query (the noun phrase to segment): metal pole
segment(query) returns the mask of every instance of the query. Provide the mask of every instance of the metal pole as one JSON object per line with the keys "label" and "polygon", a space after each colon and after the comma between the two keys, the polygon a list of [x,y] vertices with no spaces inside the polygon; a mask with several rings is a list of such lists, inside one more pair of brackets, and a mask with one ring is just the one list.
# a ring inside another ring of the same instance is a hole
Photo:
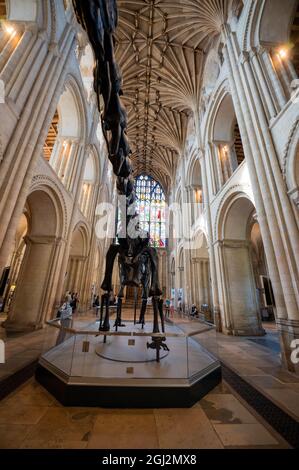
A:
{"label": "metal pole", "polygon": [[134,326],[136,323],[137,307],[137,287],[134,287]]}

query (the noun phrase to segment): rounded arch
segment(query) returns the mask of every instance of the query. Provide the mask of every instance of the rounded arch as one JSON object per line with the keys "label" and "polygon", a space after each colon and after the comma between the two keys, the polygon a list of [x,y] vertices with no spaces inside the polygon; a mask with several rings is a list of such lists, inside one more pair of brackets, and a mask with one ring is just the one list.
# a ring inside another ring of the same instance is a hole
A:
{"label": "rounded arch", "polygon": [[235,335],[263,335],[264,331],[262,327],[259,302],[258,297],[258,287],[254,270],[254,265],[252,253],[252,240],[253,228],[256,221],[256,212],[254,201],[243,192],[236,192],[226,199],[221,209],[220,213],[218,229],[218,237],[221,242],[219,245],[219,254],[222,265],[219,282],[223,287],[220,293],[219,303],[222,314],[222,324],[225,330]]}
{"label": "rounded arch", "polygon": [[71,242],[70,247],[70,257],[81,257],[85,258],[88,256],[89,246],[89,231],[88,227],[84,221],[79,221],[73,229]]}
{"label": "rounded arch", "polygon": [[297,0],[288,0],[288,2],[283,2],[280,0],[266,0],[263,5],[263,10],[261,14],[256,7],[256,15],[259,15],[259,19],[257,23],[256,34],[257,39],[260,44],[267,44],[272,45],[276,44],[280,45],[288,42],[290,37],[290,31],[298,3]]}
{"label": "rounded arch", "polygon": [[220,240],[228,239],[241,240],[246,240],[248,236],[248,221],[255,211],[255,207],[253,199],[249,195],[242,191],[237,191],[227,197],[224,201],[219,209],[218,216],[216,223],[217,231],[217,239]]}
{"label": "rounded arch", "polygon": [[189,163],[187,171],[186,184],[189,185],[196,187],[201,187],[202,185],[201,168],[199,159],[196,150],[193,150],[189,160]]}
{"label": "rounded arch", "polygon": [[90,182],[92,185],[96,180],[96,174],[95,161],[94,157],[92,153],[89,153],[86,160],[84,170],[83,177],[83,181],[86,182]]}
{"label": "rounded arch", "polygon": [[66,204],[64,198],[63,194],[60,189],[56,182],[47,176],[43,175],[36,175],[33,179],[32,183],[30,188],[29,195],[34,192],[38,190],[45,192],[52,200],[56,211],[58,224],[57,229],[57,236],[60,237],[60,236],[64,237],[67,235],[68,223],[68,213]]}
{"label": "rounded arch", "polygon": [[63,236],[66,228],[65,225],[65,219],[66,215],[61,198],[54,188],[42,182],[32,186],[28,196],[26,206],[27,210],[26,215],[27,215],[29,228],[28,232],[35,235],[49,235],[57,238]]}
{"label": "rounded arch", "polygon": [[292,129],[288,144],[285,153],[283,164],[283,170],[285,177],[288,190],[291,197],[298,206],[299,202],[299,120],[297,120]]}
{"label": "rounded arch", "polygon": [[217,113],[220,105],[223,99],[226,95],[230,93],[229,90],[229,84],[228,80],[225,76],[223,79],[213,91],[213,100],[209,100],[209,105],[205,116],[206,124],[204,127],[203,141],[208,142],[212,142],[213,140],[214,124]]}
{"label": "rounded arch", "polygon": [[201,250],[206,253],[207,253],[208,247],[208,232],[201,227],[197,229],[192,237],[192,242],[191,249],[194,250]]}
{"label": "rounded arch", "polygon": [[45,318],[51,309],[54,292],[53,286],[55,274],[57,272],[60,246],[57,242],[63,234],[63,221],[61,204],[53,188],[46,185],[41,184],[31,189],[26,201],[25,214],[28,224],[27,232],[24,238],[25,245],[20,267],[16,269],[17,276],[15,277],[16,287],[11,309],[5,326],[9,331],[23,331],[35,329],[42,326]]}
{"label": "rounded arch", "polygon": [[23,21],[34,22],[37,20],[38,10],[38,2],[35,0],[6,0],[6,13],[8,21]]}
{"label": "rounded arch", "polygon": [[99,163],[98,159],[94,151],[90,148],[87,155],[84,168],[79,204],[81,211],[87,219],[90,219],[92,215],[92,209],[95,203],[95,199],[96,183],[100,180],[99,171],[100,173]]}
{"label": "rounded arch", "polygon": [[60,97],[57,108],[59,117],[58,131],[60,136],[67,138],[73,138],[84,139],[86,134],[87,124],[87,115],[84,98],[76,79],[72,75],[68,75],[65,83],[64,90]]}
{"label": "rounded arch", "polygon": [[213,177],[213,188],[216,193],[230,178],[245,159],[245,154],[241,134],[236,116],[232,95],[228,91],[223,84],[218,93],[215,102],[208,126],[209,130],[209,139],[213,170],[212,179]]}
{"label": "rounded arch", "polygon": [[30,236],[50,236],[54,237],[57,236],[58,219],[55,206],[52,199],[48,193],[40,190],[36,190],[29,195],[27,199],[27,203],[29,216],[29,230]]}
{"label": "rounded arch", "polygon": [[215,142],[225,142],[225,143],[233,141],[233,133],[236,122],[236,119],[234,107],[231,94],[226,91],[222,97],[219,101],[218,108],[215,117],[213,125],[213,129],[212,140]]}
{"label": "rounded arch", "polygon": [[83,179],[88,181],[92,181],[94,183],[101,180],[101,178],[100,157],[98,153],[98,149],[93,145],[89,146],[89,151],[85,166]]}
{"label": "rounded arch", "polygon": [[81,150],[80,143],[84,143],[86,139],[87,129],[87,117],[86,102],[82,94],[83,92],[78,85],[76,80],[72,75],[68,75],[66,79],[63,91],[59,99],[43,148],[44,157],[49,163],[56,173],[66,188],[71,191],[74,189],[76,170],[80,167],[79,158],[83,158]]}

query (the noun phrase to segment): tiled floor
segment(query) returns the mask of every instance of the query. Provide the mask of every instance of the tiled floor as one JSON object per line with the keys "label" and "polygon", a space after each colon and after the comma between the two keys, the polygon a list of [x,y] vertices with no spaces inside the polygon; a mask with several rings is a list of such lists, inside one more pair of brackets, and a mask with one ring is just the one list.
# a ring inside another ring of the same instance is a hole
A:
{"label": "tiled floor", "polygon": [[3,316],[0,314],[0,339],[5,342],[5,364],[0,364],[0,381],[4,379],[28,364],[37,359],[42,352],[47,350],[51,345],[56,332],[48,328],[25,334],[19,335],[21,334],[7,336],[5,329],[1,327]]}
{"label": "tiled floor", "polygon": [[136,409],[66,408],[62,406],[38,384],[32,379],[8,397],[0,402],[0,448],[88,448],[92,449],[111,448],[196,448],[200,449],[242,447],[265,448],[287,448],[286,443],[255,416],[239,399],[234,396],[226,385],[222,384],[217,387],[202,400],[190,409],[156,409],[150,410]]}
{"label": "tiled floor", "polygon": [[[228,337],[218,334],[218,349],[220,359],[247,381],[260,391],[290,415],[298,421],[299,419],[299,377],[284,370],[280,364],[280,357],[279,353],[272,349],[251,341],[245,338],[235,337]],[[267,338],[271,338],[271,342],[278,342],[278,338],[276,332],[268,331]]]}
{"label": "tiled floor", "polygon": [[[0,401],[0,447],[37,448],[92,448],[139,447],[166,448],[183,447],[205,448],[228,447],[284,447],[287,445],[265,423],[223,384],[215,389],[196,405],[190,409],[130,410],[112,410],[77,408],[64,408],[40,386],[32,380],[4,400]],[[227,365],[298,420],[299,414],[299,378],[283,370],[280,365],[280,358],[277,349],[255,341],[250,338],[230,337],[217,334],[219,358]],[[0,366],[0,380],[24,365],[35,359],[55,341],[56,332],[51,328],[16,337],[5,337],[5,330],[0,328],[0,338],[6,341],[6,364]],[[196,323],[177,318],[175,322],[182,323],[187,330],[197,327]],[[269,330],[267,337],[271,342],[279,342],[274,328]]]}
{"label": "tiled floor", "polygon": [[[290,373],[281,367],[279,343],[278,335],[274,326],[265,324],[264,326],[267,332],[266,336],[262,338],[257,338],[226,336],[220,333],[217,334],[217,341],[218,355],[220,360],[271,400],[295,419],[299,422],[299,379],[298,375]],[[176,317],[174,321],[182,326],[182,328],[189,330],[196,327],[196,321],[189,322],[189,320]]]}

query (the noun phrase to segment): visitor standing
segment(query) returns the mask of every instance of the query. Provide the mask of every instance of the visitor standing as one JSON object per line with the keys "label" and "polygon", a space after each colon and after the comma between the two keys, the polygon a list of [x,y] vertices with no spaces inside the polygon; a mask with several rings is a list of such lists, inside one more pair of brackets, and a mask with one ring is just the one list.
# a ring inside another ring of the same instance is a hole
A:
{"label": "visitor standing", "polygon": [[171,303],[169,299],[167,298],[165,301],[165,318],[169,318],[170,312],[170,305]]}
{"label": "visitor standing", "polygon": [[100,302],[99,295],[96,295],[93,306],[94,306],[95,311],[95,315],[98,316],[98,311],[100,307]]}
{"label": "visitor standing", "polygon": [[71,304],[73,314],[77,309],[79,301],[78,294],[79,293],[73,293],[72,295],[72,299]]}
{"label": "visitor standing", "polygon": [[174,300],[172,297],[170,304],[170,315],[173,319],[174,315]]}

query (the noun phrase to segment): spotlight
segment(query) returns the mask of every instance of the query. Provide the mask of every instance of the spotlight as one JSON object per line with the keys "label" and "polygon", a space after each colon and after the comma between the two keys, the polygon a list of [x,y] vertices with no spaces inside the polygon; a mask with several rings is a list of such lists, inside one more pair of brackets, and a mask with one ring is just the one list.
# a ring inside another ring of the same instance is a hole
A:
{"label": "spotlight", "polygon": [[286,49],[285,48],[281,48],[280,50],[279,48],[278,54],[281,59],[285,59],[286,58],[288,54]]}
{"label": "spotlight", "polygon": [[14,36],[16,32],[14,28],[11,25],[4,23],[4,28],[6,32],[7,33],[11,35],[12,36]]}

